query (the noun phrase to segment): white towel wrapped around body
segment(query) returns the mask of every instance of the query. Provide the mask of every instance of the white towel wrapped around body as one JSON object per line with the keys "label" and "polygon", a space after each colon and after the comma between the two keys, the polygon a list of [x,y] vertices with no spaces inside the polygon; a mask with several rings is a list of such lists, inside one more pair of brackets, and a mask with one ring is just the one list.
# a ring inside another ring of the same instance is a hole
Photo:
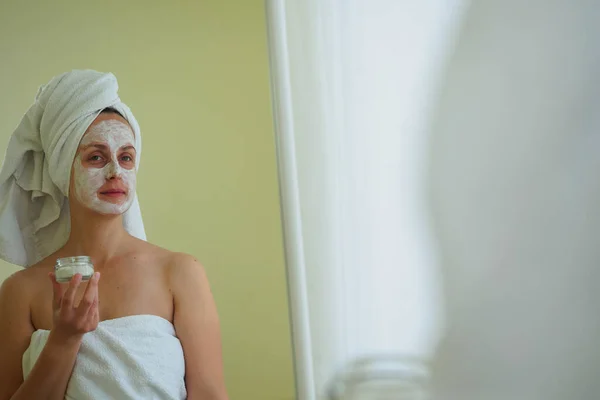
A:
{"label": "white towel wrapped around body", "polygon": [[[185,365],[183,351],[180,341],[175,335],[174,326],[168,321],[155,315],[135,315],[101,322],[96,330],[85,334],[76,361],[64,399],[84,400],[89,399],[157,399],[166,400],[186,398],[185,375]],[[37,329],[32,336],[30,345],[24,354],[22,360],[24,378],[27,378],[47,341],[50,331]]]}
{"label": "white towel wrapped around body", "polygon": [[[75,70],[58,76],[40,88],[33,104],[25,114],[10,139],[0,174],[0,258],[17,265],[28,267],[42,260],[62,247],[68,239],[70,231],[69,207],[67,202],[72,164],[81,139],[86,130],[103,109],[110,107],[119,112],[129,123],[134,133],[137,154],[136,169],[138,168],[141,149],[141,137],[138,123],[128,107],[118,97],[118,84],[114,75],[90,70]],[[145,233],[138,201],[136,196],[130,208],[123,216],[125,229],[132,235],[145,240]]]}

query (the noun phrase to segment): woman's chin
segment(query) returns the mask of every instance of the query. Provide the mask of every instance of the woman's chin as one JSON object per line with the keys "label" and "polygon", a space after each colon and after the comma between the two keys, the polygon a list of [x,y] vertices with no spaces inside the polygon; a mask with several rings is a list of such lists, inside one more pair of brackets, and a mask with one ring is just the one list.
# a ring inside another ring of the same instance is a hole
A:
{"label": "woman's chin", "polygon": [[115,215],[115,216],[124,214],[130,207],[132,202],[130,199],[125,198],[123,199],[110,199],[113,201],[106,201],[102,199],[89,207],[93,211],[103,215]]}

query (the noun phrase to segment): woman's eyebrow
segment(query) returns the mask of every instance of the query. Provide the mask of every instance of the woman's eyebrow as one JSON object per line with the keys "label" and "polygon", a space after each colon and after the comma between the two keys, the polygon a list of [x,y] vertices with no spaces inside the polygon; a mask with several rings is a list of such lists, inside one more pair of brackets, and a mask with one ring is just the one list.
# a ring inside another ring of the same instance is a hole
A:
{"label": "woman's eyebrow", "polygon": [[80,149],[85,150],[91,147],[95,147],[99,149],[104,150],[108,149],[108,146],[104,144],[100,143],[92,143],[90,144],[82,145]]}
{"label": "woman's eyebrow", "polygon": [[[86,150],[91,147],[93,147],[97,148],[101,150],[108,150],[108,146],[106,144],[100,143],[92,143],[90,144],[82,145],[80,150]],[[124,150],[135,150],[134,146],[130,144],[128,144],[123,146],[119,149]]]}

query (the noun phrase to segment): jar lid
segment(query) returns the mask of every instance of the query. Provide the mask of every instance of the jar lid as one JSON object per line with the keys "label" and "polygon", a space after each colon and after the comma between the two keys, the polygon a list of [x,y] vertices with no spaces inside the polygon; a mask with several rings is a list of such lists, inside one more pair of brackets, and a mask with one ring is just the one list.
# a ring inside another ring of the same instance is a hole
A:
{"label": "jar lid", "polygon": [[56,265],[59,266],[70,264],[79,263],[86,263],[91,264],[91,258],[88,256],[73,256],[71,257],[66,257],[57,259]]}

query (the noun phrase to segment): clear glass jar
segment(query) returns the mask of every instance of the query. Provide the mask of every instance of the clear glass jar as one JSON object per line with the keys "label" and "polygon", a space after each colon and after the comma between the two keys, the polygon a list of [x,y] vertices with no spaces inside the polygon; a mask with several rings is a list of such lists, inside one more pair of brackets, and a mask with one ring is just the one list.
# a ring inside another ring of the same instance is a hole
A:
{"label": "clear glass jar", "polygon": [[328,390],[329,400],[424,400],[428,399],[429,372],[427,366],[421,361],[413,358],[389,356],[362,359],[354,362],[342,370],[330,384]]}
{"label": "clear glass jar", "polygon": [[94,268],[90,257],[86,256],[76,256],[72,257],[68,257],[57,259],[55,267],[55,274],[57,282],[64,283],[69,282],[74,275],[78,273],[82,274],[82,280],[86,281],[90,279],[94,273]]}

